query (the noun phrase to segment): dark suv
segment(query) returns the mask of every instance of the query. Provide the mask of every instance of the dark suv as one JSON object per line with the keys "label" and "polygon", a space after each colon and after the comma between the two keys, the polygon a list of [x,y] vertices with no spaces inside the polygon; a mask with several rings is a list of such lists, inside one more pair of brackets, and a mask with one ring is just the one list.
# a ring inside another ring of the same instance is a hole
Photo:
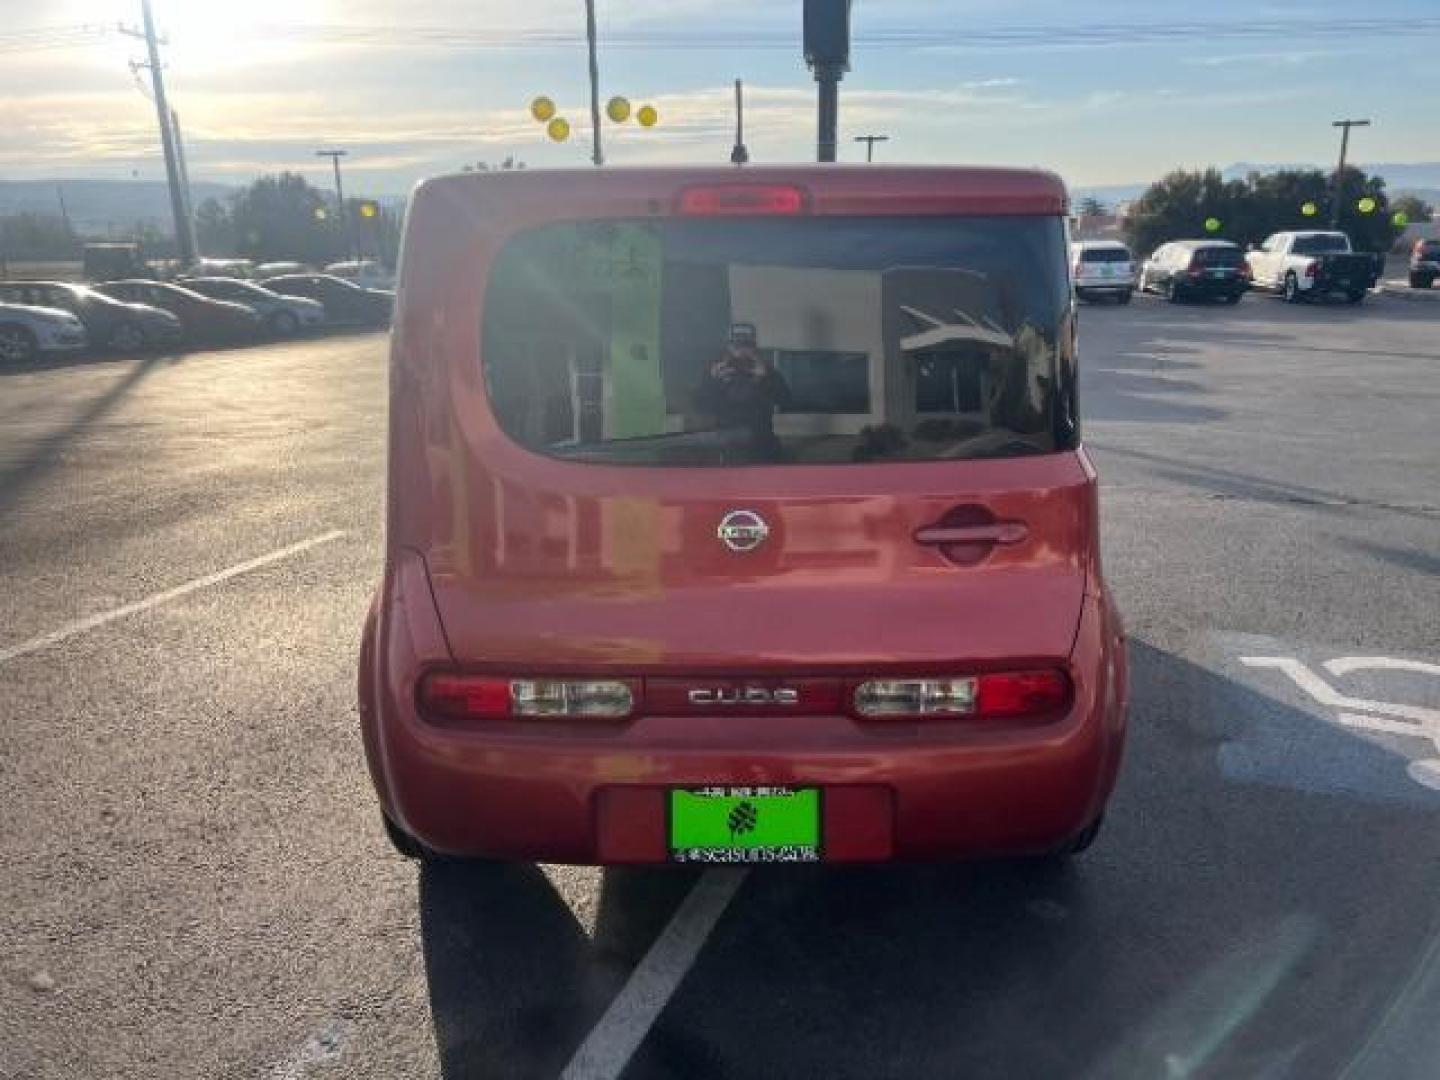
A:
{"label": "dark suv", "polygon": [[1440,272],[1440,238],[1417,240],[1412,250],[1409,268],[1409,283],[1411,287],[1425,289],[1430,288]]}

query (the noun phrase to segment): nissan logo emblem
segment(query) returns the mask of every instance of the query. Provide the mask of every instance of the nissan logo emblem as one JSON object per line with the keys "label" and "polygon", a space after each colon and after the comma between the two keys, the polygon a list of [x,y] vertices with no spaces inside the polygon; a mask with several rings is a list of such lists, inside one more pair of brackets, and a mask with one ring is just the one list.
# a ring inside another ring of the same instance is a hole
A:
{"label": "nissan logo emblem", "polygon": [[769,528],[763,519],[755,512],[741,509],[731,511],[722,518],[717,529],[717,536],[727,547],[736,552],[749,552],[760,546],[769,535]]}

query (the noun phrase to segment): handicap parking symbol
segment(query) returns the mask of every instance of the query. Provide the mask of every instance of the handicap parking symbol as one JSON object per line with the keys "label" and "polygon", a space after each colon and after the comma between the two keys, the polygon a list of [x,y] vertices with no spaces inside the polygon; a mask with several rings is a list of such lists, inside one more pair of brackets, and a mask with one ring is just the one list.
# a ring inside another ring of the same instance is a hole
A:
{"label": "handicap parking symbol", "polygon": [[1440,664],[1378,656],[1342,656],[1318,663],[1323,673],[1295,656],[1239,656],[1240,662],[1251,669],[1269,669],[1285,676],[1319,706],[1330,713],[1333,722],[1359,732],[1382,736],[1399,736],[1398,744],[1407,748],[1410,756],[1404,771],[1412,781],[1435,791],[1440,791],[1440,708],[1354,696],[1337,688],[1332,681],[1363,673],[1403,673],[1440,678]]}

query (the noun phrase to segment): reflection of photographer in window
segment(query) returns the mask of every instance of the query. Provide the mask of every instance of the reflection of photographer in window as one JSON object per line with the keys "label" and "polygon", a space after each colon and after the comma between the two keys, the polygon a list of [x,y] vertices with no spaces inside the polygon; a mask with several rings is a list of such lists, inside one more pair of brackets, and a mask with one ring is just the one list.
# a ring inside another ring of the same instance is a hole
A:
{"label": "reflection of photographer in window", "polygon": [[712,366],[696,392],[696,409],[714,420],[719,430],[743,432],[748,457],[761,461],[775,461],[781,458],[782,450],[773,428],[774,413],[791,405],[792,396],[785,379],[758,354],[756,326],[748,323],[733,323],[730,328],[726,352]]}

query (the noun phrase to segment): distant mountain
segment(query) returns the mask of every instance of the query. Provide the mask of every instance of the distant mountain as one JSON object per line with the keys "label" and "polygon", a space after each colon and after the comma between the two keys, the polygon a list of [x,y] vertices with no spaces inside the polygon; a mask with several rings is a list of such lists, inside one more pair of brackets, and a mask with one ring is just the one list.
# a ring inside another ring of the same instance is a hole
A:
{"label": "distant mountain", "polygon": [[[30,212],[57,215],[61,212],[61,200],[76,231],[83,235],[128,235],[137,224],[151,225],[168,234],[172,226],[168,187],[163,181],[83,180],[56,181],[0,181],[0,215]],[[222,198],[235,189],[230,185],[196,180],[191,185],[192,199],[196,205],[211,197]]]}

